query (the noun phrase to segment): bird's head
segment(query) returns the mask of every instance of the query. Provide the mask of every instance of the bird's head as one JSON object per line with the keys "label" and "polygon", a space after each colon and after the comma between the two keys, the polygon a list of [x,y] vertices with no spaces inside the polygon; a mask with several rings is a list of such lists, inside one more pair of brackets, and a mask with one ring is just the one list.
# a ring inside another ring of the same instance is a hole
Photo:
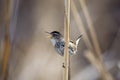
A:
{"label": "bird's head", "polygon": [[45,32],[48,33],[50,38],[53,39],[59,40],[60,39],[63,37],[61,33],[57,31],[54,31],[50,32]]}

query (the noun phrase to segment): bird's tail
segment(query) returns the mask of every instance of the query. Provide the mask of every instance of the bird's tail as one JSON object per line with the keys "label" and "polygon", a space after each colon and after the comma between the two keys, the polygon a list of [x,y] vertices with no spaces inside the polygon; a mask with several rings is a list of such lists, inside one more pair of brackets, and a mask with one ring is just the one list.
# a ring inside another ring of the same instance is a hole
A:
{"label": "bird's tail", "polygon": [[80,40],[81,40],[82,34],[76,39],[76,45],[77,47]]}

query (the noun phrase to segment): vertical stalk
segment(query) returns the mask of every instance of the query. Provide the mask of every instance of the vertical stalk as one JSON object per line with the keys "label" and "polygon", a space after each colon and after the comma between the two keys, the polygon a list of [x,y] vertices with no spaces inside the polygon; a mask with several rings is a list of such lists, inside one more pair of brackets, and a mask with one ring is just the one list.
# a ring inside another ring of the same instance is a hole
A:
{"label": "vertical stalk", "polygon": [[64,20],[64,29],[65,35],[64,33],[65,39],[65,43],[64,56],[64,62],[65,66],[64,73],[64,80],[69,80],[69,52],[68,51],[69,43],[70,29],[70,0],[65,0],[65,7]]}
{"label": "vertical stalk", "polygon": [[85,0],[79,0],[81,6],[86,19],[86,20],[88,27],[88,28],[90,32],[90,34],[92,38],[93,46],[94,46],[97,57],[100,57],[98,58],[102,61],[101,55],[101,51],[98,40],[97,39],[96,33],[94,27],[90,16],[88,10],[88,8],[87,8]]}
{"label": "vertical stalk", "polygon": [[4,19],[5,35],[4,38],[4,52],[3,57],[2,70],[2,80],[6,80],[7,70],[8,62],[10,50],[10,40],[9,31],[10,17],[10,0],[6,0],[5,12]]}
{"label": "vertical stalk", "polygon": [[79,0],[81,6],[84,14],[85,16],[89,31],[90,31],[90,35],[91,35],[94,49],[96,54],[94,55],[98,58],[92,57],[95,58],[98,63],[99,61],[99,66],[98,68],[96,64],[96,66],[101,74],[101,75],[103,79],[104,80],[113,80],[112,76],[108,73],[103,63],[102,56],[101,55],[101,51],[98,40],[96,34],[92,21],[88,11],[88,9],[86,5],[86,1],[84,0]]}

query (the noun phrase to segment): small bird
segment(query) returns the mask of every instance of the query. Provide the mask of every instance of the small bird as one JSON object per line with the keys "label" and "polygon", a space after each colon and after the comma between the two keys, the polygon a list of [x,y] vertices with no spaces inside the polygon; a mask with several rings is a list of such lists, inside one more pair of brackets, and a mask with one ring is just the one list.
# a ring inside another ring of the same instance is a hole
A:
{"label": "small bird", "polygon": [[[57,31],[55,31],[51,32],[49,33],[50,32],[45,32],[47,33],[50,35],[50,39],[52,43],[52,44],[57,52],[58,52],[59,55],[64,56],[64,52],[65,42],[64,38],[61,33]],[[80,35],[76,40],[75,44],[73,41],[70,41],[69,44],[69,48],[68,46],[69,50],[69,54],[72,55],[76,54],[77,50],[77,48],[78,44],[81,39],[82,35]]]}

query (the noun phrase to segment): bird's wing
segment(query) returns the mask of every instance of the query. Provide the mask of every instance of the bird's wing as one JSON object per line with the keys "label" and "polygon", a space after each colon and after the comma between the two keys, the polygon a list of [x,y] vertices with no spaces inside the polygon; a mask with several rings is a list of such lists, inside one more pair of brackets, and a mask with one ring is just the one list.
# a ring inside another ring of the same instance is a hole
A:
{"label": "bird's wing", "polygon": [[62,57],[64,53],[64,49],[65,43],[62,41],[58,42],[55,44],[55,47],[58,52]]}

